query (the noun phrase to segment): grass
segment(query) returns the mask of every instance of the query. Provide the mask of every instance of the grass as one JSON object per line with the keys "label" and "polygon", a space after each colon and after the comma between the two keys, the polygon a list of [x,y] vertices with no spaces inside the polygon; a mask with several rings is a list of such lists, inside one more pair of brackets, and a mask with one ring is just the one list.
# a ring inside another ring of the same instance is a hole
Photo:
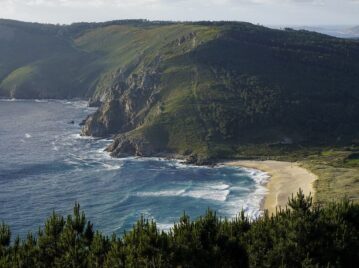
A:
{"label": "grass", "polygon": [[[100,95],[110,87],[113,82],[113,77],[121,70],[126,70],[131,73],[141,73],[145,69],[147,65],[151,64],[158,55],[162,55],[162,62],[183,54],[192,49],[193,43],[188,42],[182,47],[177,46],[178,39],[191,33],[195,32],[199,44],[214,38],[218,30],[214,27],[194,25],[172,24],[174,25],[167,25],[147,27],[143,28],[129,25],[113,25],[88,31],[75,40],[75,44],[84,51],[101,55],[99,61],[105,67],[100,76],[95,92],[96,95]],[[168,72],[165,68],[162,72]]]}
{"label": "grass", "polygon": [[[359,161],[356,152],[334,145],[339,144],[350,144],[358,138],[359,94],[357,88],[359,81],[359,43],[303,31],[281,31],[244,23],[168,23],[162,24],[133,22],[73,25],[69,27],[5,23],[16,38],[0,42],[0,93],[11,97],[46,98],[90,97],[116,103],[116,107],[104,105],[104,111],[92,122],[106,123],[110,116],[115,126],[109,126],[112,135],[128,131],[126,137],[147,140],[160,151],[169,151],[186,155],[193,154],[205,159],[238,158],[270,159],[300,162],[318,175],[317,196],[319,201],[331,200],[347,193],[353,200],[359,192],[357,178]],[[144,86],[147,75],[155,79],[149,86]],[[115,113],[121,113],[118,118],[124,117],[128,122],[119,122]],[[294,145],[282,145],[288,138]],[[131,125],[131,129],[121,129],[121,125]]]}
{"label": "grass", "polygon": [[1,86],[1,87],[5,87],[9,88],[11,87],[15,87],[17,83],[20,84],[26,80],[31,79],[31,78],[37,71],[35,66],[33,65],[28,65],[19,68],[15,70],[9,75],[8,74],[7,78],[2,81]]}
{"label": "grass", "polygon": [[351,200],[352,200],[356,203],[359,203],[359,168],[357,167],[350,168],[346,167],[334,167],[330,165],[326,164],[321,164],[320,160],[305,160],[301,162],[303,166],[318,176],[318,180],[316,181],[314,186],[315,190],[315,197],[317,201],[321,203],[325,203],[337,200],[346,196]]}
{"label": "grass", "polygon": [[328,151],[324,151],[318,155],[312,155],[301,161],[303,167],[307,168],[317,175],[318,179],[315,184],[316,193],[316,197],[319,202],[326,203],[330,201],[334,201],[345,196],[357,203],[359,202],[359,161],[356,159],[349,159],[353,152],[350,150],[344,150],[341,148],[335,148]]}
{"label": "grass", "polygon": [[318,176],[318,180],[314,184],[316,202],[322,203],[326,203],[337,200],[346,196],[355,203],[359,203],[359,163],[358,159],[351,159],[353,156],[356,157],[359,150],[359,146],[345,147],[319,147],[311,146],[301,147],[284,145],[278,146],[255,146],[241,146],[234,158],[243,159],[276,160],[281,161],[297,162],[302,166]]}

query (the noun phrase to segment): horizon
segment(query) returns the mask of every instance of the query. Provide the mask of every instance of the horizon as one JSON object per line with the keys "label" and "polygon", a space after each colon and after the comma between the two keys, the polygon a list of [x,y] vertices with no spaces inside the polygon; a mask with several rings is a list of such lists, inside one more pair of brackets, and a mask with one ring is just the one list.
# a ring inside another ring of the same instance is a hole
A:
{"label": "horizon", "polygon": [[89,21],[75,21],[68,23],[64,23],[46,22],[26,20],[8,18],[0,17],[0,20],[5,20],[19,22],[27,23],[42,24],[55,25],[66,26],[74,24],[85,23],[103,23],[121,21],[140,21],[157,22],[180,23],[187,23],[210,22],[215,22],[238,23],[248,23],[252,24],[271,28],[274,27],[352,27],[359,26],[359,22],[358,24],[267,24],[255,23],[250,21],[234,20],[161,20],[138,18],[132,18],[130,19],[124,18],[105,20],[93,21],[87,20]]}
{"label": "horizon", "polygon": [[100,22],[141,18],[153,21],[172,21],[176,22],[207,21],[240,21],[269,26],[350,26],[359,24],[358,16],[359,12],[359,0],[232,0],[195,0],[191,1],[187,0],[87,0],[0,0],[1,7],[0,18],[31,22],[66,25],[81,22]]}

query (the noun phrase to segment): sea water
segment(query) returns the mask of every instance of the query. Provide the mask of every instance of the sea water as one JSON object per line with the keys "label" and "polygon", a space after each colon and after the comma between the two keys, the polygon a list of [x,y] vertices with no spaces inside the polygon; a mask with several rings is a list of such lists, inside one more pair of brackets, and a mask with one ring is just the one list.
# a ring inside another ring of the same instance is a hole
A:
{"label": "sea water", "polygon": [[13,234],[23,237],[30,231],[35,232],[44,224],[44,220],[54,211],[63,215],[71,214],[74,203],[78,201],[89,219],[94,223],[94,227],[109,235],[113,233],[122,234],[124,230],[129,230],[142,215],[157,222],[159,228],[168,230],[184,212],[194,219],[203,214],[209,208],[217,211],[219,216],[230,218],[235,216],[243,209],[249,217],[256,217],[261,214],[260,203],[266,192],[264,184],[269,176],[257,170],[223,166],[209,167],[188,166],[178,161],[153,158],[112,158],[103,150],[111,143],[111,139],[97,139],[89,137],[81,137],[79,123],[89,114],[95,112],[83,101],[29,100],[0,100],[0,220],[10,225]]}

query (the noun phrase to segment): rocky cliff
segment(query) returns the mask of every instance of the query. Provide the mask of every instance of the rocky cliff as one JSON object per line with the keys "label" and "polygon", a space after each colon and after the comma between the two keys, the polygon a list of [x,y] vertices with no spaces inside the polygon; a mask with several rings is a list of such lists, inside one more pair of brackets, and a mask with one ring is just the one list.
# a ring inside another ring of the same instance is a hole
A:
{"label": "rocky cliff", "polygon": [[335,38],[312,32],[290,30],[275,30],[247,23],[231,22],[205,22],[187,23],[153,22],[140,20],[99,23],[83,23],[64,26],[33,24],[12,21],[0,20],[0,96],[23,98],[89,98],[91,105],[99,107],[97,112],[87,118],[81,134],[100,137],[113,135],[114,141],[108,149],[113,156],[173,154],[188,156],[190,161],[204,163],[209,159],[234,156],[241,152],[242,145],[291,146],[359,143],[359,42]]}
{"label": "rocky cliff", "polygon": [[115,156],[137,155],[146,156],[161,154],[178,154],[187,156],[191,162],[206,163],[209,158],[234,156],[242,144],[265,144],[269,146],[299,144],[318,144],[349,143],[356,142],[359,130],[358,89],[355,83],[358,79],[359,66],[353,59],[359,59],[357,43],[302,31],[277,31],[246,24],[228,25],[216,26],[210,38],[202,33],[203,28],[183,34],[173,40],[161,40],[161,46],[151,50],[155,55],[149,60],[145,57],[130,64],[131,70],[119,73],[110,93],[98,111],[88,119],[82,134],[98,136],[115,134],[115,142],[107,149]]}

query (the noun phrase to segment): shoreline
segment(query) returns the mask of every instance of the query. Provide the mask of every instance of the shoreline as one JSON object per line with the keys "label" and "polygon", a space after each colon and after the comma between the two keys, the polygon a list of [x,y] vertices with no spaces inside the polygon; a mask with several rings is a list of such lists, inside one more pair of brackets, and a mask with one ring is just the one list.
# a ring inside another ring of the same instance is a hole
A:
{"label": "shoreline", "polygon": [[304,194],[307,195],[311,194],[312,198],[315,194],[313,183],[317,180],[317,176],[312,173],[308,170],[302,167],[296,162],[295,163],[270,160],[263,161],[255,160],[240,160],[236,161],[231,161],[223,163],[224,165],[231,166],[235,166],[260,170],[268,174],[270,177],[268,181],[264,186],[267,188],[268,192],[263,199],[261,203],[261,210],[268,210],[269,215],[276,212],[276,208],[279,207],[283,208],[287,205],[288,199],[292,194],[296,194],[300,188],[302,189]]}
{"label": "shoreline", "polygon": [[258,183],[268,191],[259,202],[259,211],[262,212],[267,209],[270,215],[276,212],[277,208],[285,208],[290,197],[298,192],[299,188],[301,188],[307,197],[310,193],[313,198],[315,195],[315,191],[313,186],[314,182],[319,178],[310,171],[301,166],[298,162],[290,162],[270,160],[240,160],[218,161],[215,162],[211,165],[207,164],[199,165],[198,164],[189,162],[183,155],[166,153],[161,153],[151,156],[136,156],[114,157],[105,147],[100,149],[103,152],[110,158],[119,159],[152,159],[162,161],[169,161],[173,160],[182,165],[189,167],[208,167],[225,166],[245,168],[258,170],[266,174],[268,178],[265,182]]}

